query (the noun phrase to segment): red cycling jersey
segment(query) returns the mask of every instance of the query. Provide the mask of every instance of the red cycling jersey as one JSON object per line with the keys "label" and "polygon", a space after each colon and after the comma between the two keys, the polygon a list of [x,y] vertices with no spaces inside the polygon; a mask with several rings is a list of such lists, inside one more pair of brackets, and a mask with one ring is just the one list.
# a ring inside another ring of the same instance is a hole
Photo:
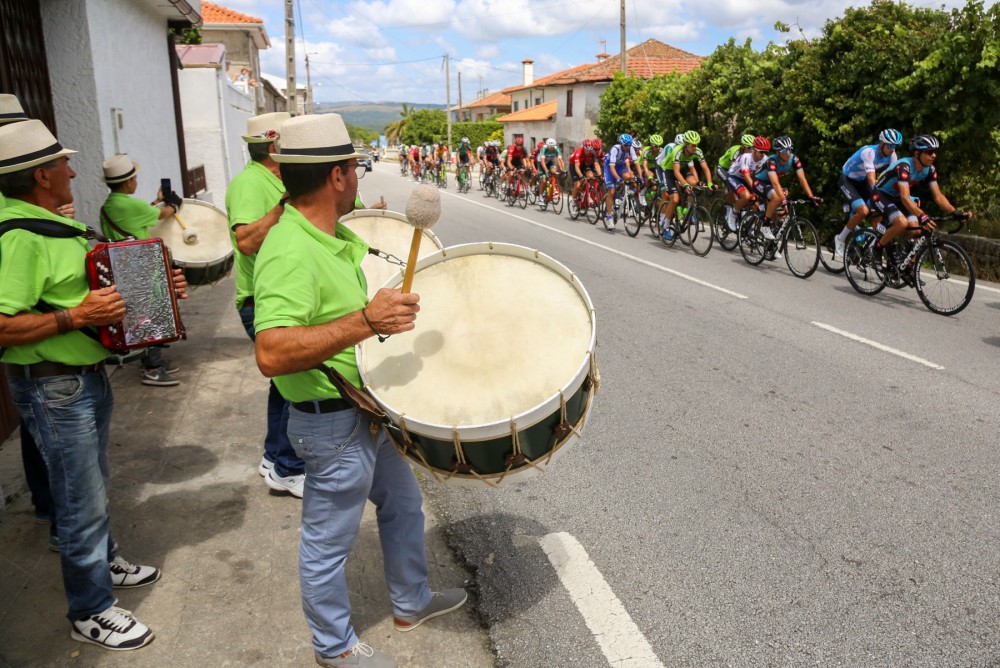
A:
{"label": "red cycling jersey", "polygon": [[523,160],[526,156],[523,146],[512,145],[508,147],[507,154],[508,159],[512,162],[514,161]]}
{"label": "red cycling jersey", "polygon": [[592,168],[597,160],[598,151],[592,151],[588,154],[581,145],[574,151],[570,158],[570,164],[579,164],[583,168]]}

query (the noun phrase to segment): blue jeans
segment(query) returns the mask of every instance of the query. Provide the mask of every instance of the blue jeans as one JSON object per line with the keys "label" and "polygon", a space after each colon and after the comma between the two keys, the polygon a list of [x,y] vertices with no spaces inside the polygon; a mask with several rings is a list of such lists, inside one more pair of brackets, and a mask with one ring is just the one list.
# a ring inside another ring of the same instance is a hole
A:
{"label": "blue jeans", "polygon": [[92,373],[35,378],[7,377],[13,401],[38,446],[47,466],[57,532],[60,540],[60,555],[64,586],[69,606],[67,617],[75,621],[100,612],[113,605],[112,582],[108,565],[112,558],[109,513],[107,492],[109,473],[107,453],[109,428],[113,404],[112,392],[105,371]]}
{"label": "blue jeans", "polygon": [[302,514],[300,557],[300,587],[304,612],[312,632],[314,650],[324,657],[336,656],[352,648],[359,641],[350,622],[351,610],[344,565],[354,547],[367,499],[374,502],[384,563],[384,573],[395,616],[415,616],[431,602],[432,594],[427,584],[428,572],[424,541],[424,520],[420,487],[410,466],[395,449],[383,431],[372,434],[369,421],[354,410],[325,414],[308,414],[293,408],[290,412],[289,436],[295,449],[305,462],[306,468]]}
{"label": "blue jeans", "polygon": [[[305,470],[303,462],[296,454],[288,440],[287,427],[289,416],[289,404],[280,393],[272,380],[269,387],[267,417],[267,431],[264,444],[264,457],[273,464],[277,475],[284,477],[303,474]],[[254,318],[254,305],[245,305],[238,311],[245,330],[252,341],[255,341]]]}

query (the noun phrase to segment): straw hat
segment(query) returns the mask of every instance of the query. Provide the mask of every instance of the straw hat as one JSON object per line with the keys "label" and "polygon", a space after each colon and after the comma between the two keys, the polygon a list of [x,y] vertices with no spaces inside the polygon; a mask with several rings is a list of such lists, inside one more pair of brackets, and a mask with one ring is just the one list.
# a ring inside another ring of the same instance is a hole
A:
{"label": "straw hat", "polygon": [[0,174],[7,174],[40,165],[59,157],[73,154],[77,152],[64,148],[40,120],[26,120],[0,126]]}
{"label": "straw hat", "polygon": [[0,125],[20,121],[29,120],[16,96],[11,94],[0,94]]}
{"label": "straw hat", "polygon": [[279,153],[270,155],[277,163],[325,163],[365,157],[365,155],[355,151],[345,124],[341,116],[337,114],[325,114],[298,116],[287,121],[281,125],[280,132]]}
{"label": "straw hat", "polygon": [[110,185],[119,184],[129,180],[138,173],[141,167],[139,163],[132,161],[127,154],[117,154],[103,162],[104,182]]}
{"label": "straw hat", "polygon": [[272,112],[249,118],[247,122],[247,134],[241,137],[248,143],[269,143],[275,141],[279,136],[278,132],[279,128],[283,122],[291,118],[291,114],[287,112]]}

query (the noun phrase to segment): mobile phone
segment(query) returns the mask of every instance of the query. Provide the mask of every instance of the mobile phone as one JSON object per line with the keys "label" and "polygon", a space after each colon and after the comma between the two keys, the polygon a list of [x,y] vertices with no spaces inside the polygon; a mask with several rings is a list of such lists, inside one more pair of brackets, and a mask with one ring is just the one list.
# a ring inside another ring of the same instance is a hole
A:
{"label": "mobile phone", "polygon": [[164,197],[172,191],[171,184],[171,180],[168,178],[161,178],[161,192]]}

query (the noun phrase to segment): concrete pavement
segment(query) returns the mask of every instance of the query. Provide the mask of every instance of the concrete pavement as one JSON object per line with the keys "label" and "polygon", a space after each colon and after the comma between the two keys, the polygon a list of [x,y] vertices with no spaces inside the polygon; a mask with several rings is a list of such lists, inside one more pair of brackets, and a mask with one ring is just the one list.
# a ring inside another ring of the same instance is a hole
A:
{"label": "concrete pavement", "polygon": [[[308,631],[300,605],[297,570],[300,500],[269,491],[257,473],[265,427],[267,383],[255,366],[252,349],[233,306],[234,284],[230,277],[214,286],[197,288],[181,309],[190,340],[173,345],[164,353],[181,367],[178,387],[142,386],[135,365],[124,366],[111,376],[116,400],[110,444],[112,529],[126,559],[163,568],[162,581],[146,588],[118,591],[119,606],[131,610],[157,633],[153,644],[133,652],[113,652],[71,640],[58,556],[47,549],[47,527],[35,524],[21,466],[17,432],[0,447],[0,481],[8,503],[0,516],[0,667],[55,666],[140,668],[170,666],[315,666]],[[397,659],[401,668],[484,668],[496,665],[471,600],[464,609],[429,622],[406,634],[394,632],[373,508],[369,503],[348,569],[355,626],[362,640]],[[455,562],[430,507],[425,504],[431,585],[435,589],[468,585],[466,572]]]}

